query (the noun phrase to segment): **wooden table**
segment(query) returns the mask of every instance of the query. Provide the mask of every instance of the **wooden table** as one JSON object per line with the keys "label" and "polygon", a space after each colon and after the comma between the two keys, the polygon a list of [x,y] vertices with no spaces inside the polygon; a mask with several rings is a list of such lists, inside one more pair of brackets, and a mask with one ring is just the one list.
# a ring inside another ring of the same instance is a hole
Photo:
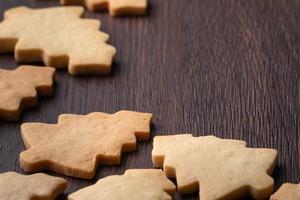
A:
{"label": "wooden table", "polygon": [[[112,113],[121,109],[150,112],[154,113],[154,124],[152,128],[152,136],[161,134],[192,133],[196,136],[211,134],[221,137],[246,140],[250,147],[263,147],[276,148],[279,152],[278,162],[274,175],[277,189],[284,182],[300,182],[300,138],[299,134],[300,102],[300,0],[222,0],[150,0],[150,7],[148,17],[112,18],[106,13],[94,13],[86,12],[85,17],[100,19],[102,23],[102,30],[110,34],[110,42],[118,51],[113,68],[113,73],[109,76],[94,76],[78,77],[70,76],[65,69],[58,71],[54,97],[42,99],[38,107],[25,111],[20,121],[16,123],[0,123],[0,172],[13,171],[24,173],[19,166],[18,155],[24,148],[20,135],[20,123],[35,121],[35,122],[56,123],[58,115],[62,113],[74,113],[83,114],[95,111],[99,111]],[[64,196],[58,198],[66,200],[66,195],[80,188],[94,183],[100,178],[114,174],[121,174],[128,168],[152,168],[151,153],[152,141],[139,143],[137,152],[125,154],[120,166],[101,166],[98,170],[96,178],[90,181],[81,180],[67,177],[69,185]],[[54,0],[0,0],[1,15],[8,8],[20,5],[27,5],[35,8],[60,5]],[[0,55],[0,67],[13,69],[18,65],[11,54]],[[175,199],[197,199],[197,193],[180,197],[177,193]]]}

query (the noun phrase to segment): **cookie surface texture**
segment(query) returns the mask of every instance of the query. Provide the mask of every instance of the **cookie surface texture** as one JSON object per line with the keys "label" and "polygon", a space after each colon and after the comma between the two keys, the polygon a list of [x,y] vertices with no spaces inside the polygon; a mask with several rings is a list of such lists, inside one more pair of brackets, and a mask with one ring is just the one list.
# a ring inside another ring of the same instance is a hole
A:
{"label": "cookie surface texture", "polygon": [[98,20],[86,19],[80,19],[84,11],[83,7],[77,6],[69,7],[57,7],[38,9],[31,9],[27,7],[17,7],[6,11],[4,15],[4,21],[0,23],[0,53],[15,52],[15,57],[17,61],[24,63],[42,61],[48,66],[59,68],[64,68],[68,67],[69,73],[74,75],[81,74],[106,74],[110,73],[113,58],[116,52],[115,48],[107,44],[108,35],[99,31],[100,23]]}
{"label": "cookie surface texture", "polygon": [[270,200],[300,200],[300,184],[296,184],[286,183],[282,185],[276,193],[271,196]]}
{"label": "cookie surface texture", "polygon": [[25,108],[32,107],[37,105],[37,96],[50,96],[53,91],[53,84],[55,72],[55,68],[45,67],[25,66],[21,66],[14,70],[10,70],[0,69],[0,120],[11,121],[17,121],[19,118],[23,109]]}
{"label": "cookie surface texture", "polygon": [[61,178],[55,177],[40,173],[31,175],[23,175],[13,172],[8,172],[6,173],[0,174],[0,199],[7,200],[33,200],[31,199],[40,200],[53,200],[61,193],[65,190],[67,186],[67,181]]}
{"label": "cookie surface texture", "polygon": [[147,0],[61,0],[61,3],[65,5],[85,5],[88,9],[92,11],[105,10],[109,10],[110,15],[114,16],[131,15],[145,15],[147,11],[147,4],[148,4]]}
{"label": "cookie surface texture", "polygon": [[107,177],[99,180],[96,184],[89,187],[84,188],[68,196],[68,200],[80,200],[84,199],[87,200],[102,199],[117,200],[121,199],[134,200],[172,200],[171,194],[175,192],[176,188],[174,184],[166,177],[162,170],[152,169],[132,169],[126,171],[124,175],[116,175]]}
{"label": "cookie surface texture", "polygon": [[132,151],[136,149],[136,140],[147,140],[150,136],[150,126],[153,114],[128,111],[120,111],[114,114],[109,114],[97,112],[86,115],[82,115],[64,114],[59,116],[58,124],[28,123],[22,124],[21,129],[22,137],[27,150],[20,153],[20,163],[22,168],[27,171],[34,172],[42,170],[50,170],[76,177],[89,179],[94,177],[98,164],[116,165],[120,163],[122,152]]}
{"label": "cookie surface texture", "polygon": [[270,175],[274,168],[277,155],[277,151],[272,149],[265,149],[247,148],[245,141],[222,139],[212,136],[194,137],[189,134],[181,134],[183,135],[163,136],[155,136],[154,141],[152,155],[153,162],[156,167],[163,167],[164,171],[169,178],[176,178],[179,192],[184,193],[191,193],[199,190],[201,200],[237,199],[249,195],[256,199],[262,199],[268,197],[272,194],[274,182]]}

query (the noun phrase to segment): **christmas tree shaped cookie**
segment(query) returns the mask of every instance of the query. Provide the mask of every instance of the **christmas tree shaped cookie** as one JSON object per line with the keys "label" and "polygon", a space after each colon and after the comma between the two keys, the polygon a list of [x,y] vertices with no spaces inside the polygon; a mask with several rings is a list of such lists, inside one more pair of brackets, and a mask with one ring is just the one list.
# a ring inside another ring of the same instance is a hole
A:
{"label": "christmas tree shaped cookie", "polygon": [[300,200],[300,184],[296,184],[286,183],[287,184],[283,184],[277,192],[271,196],[270,200]]}
{"label": "christmas tree shaped cookie", "polygon": [[195,137],[188,134],[183,135],[163,136],[155,137],[153,146],[152,157],[155,167],[163,167],[164,171],[168,177],[176,178],[179,192],[184,193],[190,193],[200,190],[200,200],[237,199],[249,195],[256,199],[263,199],[268,197],[272,194],[274,181],[269,175],[272,173],[277,155],[277,151],[272,149],[263,149],[247,148],[244,141],[221,139],[213,136]]}
{"label": "christmas tree shaped cookie", "polygon": [[60,0],[62,4],[69,5],[85,5],[88,9],[92,11],[103,10],[109,10],[109,11],[112,16],[129,15],[144,15],[146,14],[147,6],[147,0]]}
{"label": "christmas tree shaped cookie", "polygon": [[26,108],[36,106],[37,102],[37,95],[42,96],[50,96],[53,91],[53,84],[55,69],[47,67],[21,66],[14,70],[10,70],[0,69],[0,120],[13,121],[17,121],[19,118],[23,109]]}
{"label": "christmas tree shaped cookie", "polygon": [[108,35],[99,31],[100,24],[99,20],[85,19],[80,18],[84,11],[82,7],[58,7],[39,9],[31,9],[27,7],[18,7],[5,11],[4,20],[0,25],[0,53],[9,52],[15,52],[15,57],[18,62],[29,62],[42,61],[48,66],[59,68],[63,68],[68,67],[70,73],[74,75],[79,74],[108,74],[111,70],[112,61],[116,51],[114,47],[107,45]]}
{"label": "christmas tree shaped cookie", "polygon": [[9,172],[7,173],[0,174],[0,199],[11,200],[52,200],[66,189],[67,183],[64,179],[50,176],[41,173],[32,175],[21,175],[14,172]]}
{"label": "christmas tree shaped cookie", "polygon": [[65,114],[60,116],[57,124],[26,123],[21,126],[22,137],[26,147],[28,149],[20,154],[20,163],[22,168],[27,171],[34,172],[42,170],[50,170],[76,177],[85,178],[89,179],[94,177],[98,164],[102,164],[115,165],[120,163],[122,152],[132,151],[136,149],[136,140],[147,140],[150,135],[150,126],[152,118],[152,114],[146,113],[141,113],[129,111],[120,111],[114,114],[98,113],[93,113],[86,115],[79,115]]}
{"label": "christmas tree shaped cookie", "polygon": [[172,198],[170,194],[174,193],[176,189],[175,185],[169,180],[161,170],[153,169],[133,169],[125,171],[125,174],[120,176],[116,175],[107,177],[100,180],[94,185],[84,188],[68,196],[68,200],[87,200],[102,199],[117,200],[121,199],[140,200],[171,200]]}

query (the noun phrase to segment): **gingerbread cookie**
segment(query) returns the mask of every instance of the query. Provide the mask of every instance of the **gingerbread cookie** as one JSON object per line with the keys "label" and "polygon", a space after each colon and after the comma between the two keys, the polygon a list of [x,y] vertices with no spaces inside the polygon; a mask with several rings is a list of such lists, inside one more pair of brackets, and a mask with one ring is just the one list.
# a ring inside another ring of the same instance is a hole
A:
{"label": "gingerbread cookie", "polygon": [[140,200],[171,200],[172,198],[170,195],[174,193],[176,189],[175,185],[169,180],[167,178],[161,170],[153,169],[133,169],[125,171],[125,174],[120,176],[116,175],[107,177],[100,180],[94,185],[84,188],[68,196],[68,200],[91,200],[98,199],[117,200],[121,199]]}
{"label": "gingerbread cookie", "polygon": [[50,176],[42,173],[30,175],[23,175],[13,172],[6,173],[0,174],[0,199],[7,200],[53,200],[61,193],[66,189],[67,183],[65,179]]}
{"label": "gingerbread cookie", "polygon": [[109,11],[112,16],[131,15],[145,15],[147,11],[147,0],[61,0],[61,3],[67,5],[85,5],[88,9],[92,11],[103,10],[109,10]]}
{"label": "gingerbread cookie", "polygon": [[50,170],[76,177],[85,178],[89,179],[94,177],[98,164],[102,164],[115,165],[120,163],[121,153],[136,150],[136,140],[147,140],[150,135],[150,125],[153,114],[145,113],[141,113],[129,111],[120,111],[114,114],[109,114],[96,112],[86,115],[79,115],[65,114],[60,116],[57,124],[26,123],[21,126],[22,137],[26,147],[28,149],[20,154],[20,163],[22,168],[27,171],[34,172],[42,170]]}
{"label": "gingerbread cookie", "polygon": [[100,24],[99,20],[85,19],[80,18],[84,11],[82,7],[56,7],[40,9],[31,9],[27,7],[21,7],[13,8],[5,12],[4,16],[5,20],[0,24],[0,53],[9,52],[15,52],[15,57],[18,62],[28,62],[43,61],[46,65],[57,68],[61,68],[68,67],[69,73],[74,75],[81,74],[108,74],[111,70],[111,66],[113,58],[116,52],[115,48],[107,44],[108,35],[98,31]]}
{"label": "gingerbread cookie", "polygon": [[274,168],[277,155],[277,151],[272,149],[247,148],[245,141],[222,139],[212,136],[194,137],[188,134],[183,135],[163,136],[158,136],[154,138],[154,142],[152,156],[155,167],[163,167],[164,171],[168,177],[176,178],[179,192],[184,193],[191,193],[200,190],[200,200],[237,199],[249,194],[255,199],[263,199],[268,197],[272,194],[274,182],[270,175]]}
{"label": "gingerbread cookie", "polygon": [[271,196],[270,200],[300,200],[300,184],[296,184],[287,183],[283,184],[277,192]]}
{"label": "gingerbread cookie", "polygon": [[19,118],[23,109],[25,108],[32,107],[37,105],[37,93],[40,96],[50,96],[53,91],[53,84],[55,69],[47,67],[21,66],[14,70],[8,70],[0,69],[0,119],[8,121],[17,121]]}

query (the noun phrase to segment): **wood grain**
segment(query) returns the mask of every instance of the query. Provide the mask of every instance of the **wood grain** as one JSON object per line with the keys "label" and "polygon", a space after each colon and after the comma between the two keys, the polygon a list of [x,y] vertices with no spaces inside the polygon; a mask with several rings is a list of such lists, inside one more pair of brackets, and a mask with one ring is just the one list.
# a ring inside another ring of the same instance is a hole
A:
{"label": "wood grain", "polygon": [[[299,134],[300,100],[300,0],[226,0],[222,1],[212,0],[150,0],[151,6],[147,17],[134,17],[112,18],[106,13],[94,13],[86,12],[85,17],[100,19],[102,23],[102,30],[110,34],[110,42],[118,51],[111,76],[72,77],[64,70],[58,71],[54,97],[40,100],[40,105],[36,108],[25,111],[19,123],[0,123],[0,173],[11,170],[25,173],[19,168],[18,155],[24,148],[20,135],[19,125],[24,122],[37,121],[48,123],[55,123],[60,113],[78,113],[83,114],[95,111],[114,112],[123,109],[150,112],[154,113],[154,124],[152,130],[152,136],[159,134],[171,134],[189,132],[195,135],[213,134],[220,137],[246,140],[251,147],[271,147],[279,150],[278,164],[274,174],[277,189],[283,182],[300,182],[300,138]],[[91,181],[67,178],[69,185],[64,196],[58,199],[66,199],[66,195],[78,189],[91,184],[100,178],[114,174],[121,174],[128,168],[152,168],[151,155],[152,145],[151,141],[140,143],[136,152],[127,154],[123,157],[121,165],[112,167],[101,166],[95,179]],[[43,7],[59,5],[56,0],[0,0],[1,15],[6,9],[19,5],[27,5],[33,7]],[[18,65],[10,54],[0,56],[0,67],[13,69]],[[177,193],[175,199],[197,199],[197,194],[180,196]]]}

